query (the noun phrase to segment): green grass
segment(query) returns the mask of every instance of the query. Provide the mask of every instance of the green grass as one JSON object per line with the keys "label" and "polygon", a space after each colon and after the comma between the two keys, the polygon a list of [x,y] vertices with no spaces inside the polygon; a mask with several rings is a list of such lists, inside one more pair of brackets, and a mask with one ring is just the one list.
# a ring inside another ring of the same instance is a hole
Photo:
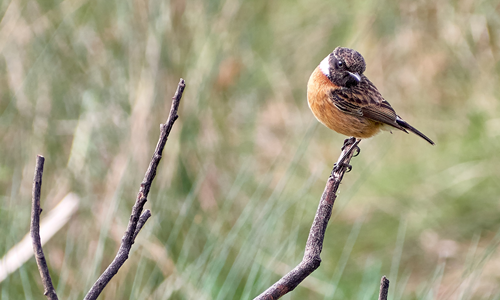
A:
{"label": "green grass", "polygon": [[[329,172],[337,158],[344,138],[316,123],[306,104],[306,86],[309,75],[321,60],[338,45],[355,48],[366,58],[366,73],[402,117],[437,142],[433,148],[414,135],[384,133],[361,143],[361,154],[352,161],[353,171],[345,176],[326,235],[321,267],[285,299],[376,299],[381,275],[390,276],[390,299],[500,299],[498,264],[500,150],[500,7],[497,1],[305,1],[91,1],[0,1],[0,257],[23,238],[29,227],[31,186],[36,154],[46,156],[41,205],[47,213],[70,191],[80,195],[79,212],[43,247],[60,299],[80,299],[116,254],[137,192],[159,134],[159,124],[165,121],[179,77],[186,79],[187,88],[146,206],[153,215],[141,232],[128,261],[104,291],[102,299],[252,299],[301,261],[307,235]],[[0,283],[0,299],[45,299],[35,262],[33,258]]]}

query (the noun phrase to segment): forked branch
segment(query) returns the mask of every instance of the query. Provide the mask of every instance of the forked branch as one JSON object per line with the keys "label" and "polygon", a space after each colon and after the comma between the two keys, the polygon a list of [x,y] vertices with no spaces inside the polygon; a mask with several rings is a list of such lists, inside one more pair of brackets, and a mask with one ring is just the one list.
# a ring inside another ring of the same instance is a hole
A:
{"label": "forked branch", "polygon": [[97,299],[98,296],[128,258],[129,253],[137,235],[144,224],[151,215],[149,210],[142,212],[148,196],[152,182],[155,177],[158,165],[162,157],[162,153],[173,125],[178,117],[177,113],[180,102],[185,86],[185,81],[181,78],[174,96],[169,116],[166,123],[160,125],[160,137],[150,163],[140,187],[129,221],[128,225],[116,257],[94,284],[84,299],[86,300]]}
{"label": "forked branch", "polygon": [[345,141],[342,152],[329,177],[324,191],[321,198],[307,241],[303,259],[296,267],[265,291],[253,300],[270,300],[278,299],[289,292],[293,290],[308,276],[319,267],[321,260],[320,255],[322,250],[325,232],[328,224],[336,197],[336,193],[339,186],[346,171],[351,169],[350,162],[351,158],[359,153],[359,149],[357,145],[361,141],[354,138],[350,138]]}
{"label": "forked branch", "polygon": [[[85,297],[85,299],[96,299],[112,278],[128,258],[128,256],[138,234],[151,215],[149,210],[142,211],[147,199],[152,182],[155,177],[158,165],[162,157],[162,153],[173,125],[178,117],[177,113],[185,86],[185,81],[181,78],[174,96],[167,122],[160,125],[160,137],[150,163],[140,187],[130,218],[127,228],[116,257],[95,283]],[[39,216],[41,212],[40,203],[40,195],[44,161],[44,157],[39,155],[37,159],[33,184],[31,224],[31,234],[36,261],[41,275],[44,288],[44,294],[51,300],[58,299],[50,277],[49,271],[46,263],[40,239]]]}

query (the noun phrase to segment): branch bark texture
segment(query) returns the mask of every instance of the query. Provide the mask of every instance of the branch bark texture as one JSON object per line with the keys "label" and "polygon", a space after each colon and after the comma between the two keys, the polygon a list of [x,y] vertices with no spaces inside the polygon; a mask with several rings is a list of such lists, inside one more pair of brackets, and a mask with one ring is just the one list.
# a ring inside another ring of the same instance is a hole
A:
{"label": "branch bark texture", "polygon": [[129,221],[126,231],[122,239],[120,247],[116,256],[112,262],[94,284],[84,299],[86,300],[97,299],[98,296],[128,258],[132,246],[138,233],[147,220],[152,215],[148,209],[142,213],[145,204],[153,181],[155,177],[158,165],[162,157],[162,153],[173,125],[178,117],[178,109],[185,86],[185,81],[181,78],[174,96],[168,119],[166,123],[160,125],[160,137],[150,163],[140,187]]}
{"label": "branch bark texture", "polygon": [[388,296],[389,285],[389,281],[386,276],[383,276],[381,280],[379,296],[378,300],[387,300]]}
{"label": "branch bark texture", "polygon": [[265,291],[253,300],[271,300],[278,299],[289,292],[293,290],[309,275],[320,266],[321,260],[320,255],[322,250],[325,232],[328,223],[331,216],[332,210],[336,197],[336,193],[346,171],[352,167],[349,164],[351,158],[359,152],[358,143],[361,141],[352,138],[345,140],[343,150],[328,179],[326,186],[321,198],[306,244],[304,256],[301,262],[296,267]]}
{"label": "branch bark texture", "polygon": [[51,300],[57,300],[58,298],[52,282],[42,247],[40,235],[40,215],[42,211],[40,204],[40,200],[42,180],[43,170],[45,158],[39,154],[37,157],[34,178],[33,180],[32,197],[31,224],[30,229],[34,253],[39,271],[42,278],[42,283],[44,287],[44,295]]}

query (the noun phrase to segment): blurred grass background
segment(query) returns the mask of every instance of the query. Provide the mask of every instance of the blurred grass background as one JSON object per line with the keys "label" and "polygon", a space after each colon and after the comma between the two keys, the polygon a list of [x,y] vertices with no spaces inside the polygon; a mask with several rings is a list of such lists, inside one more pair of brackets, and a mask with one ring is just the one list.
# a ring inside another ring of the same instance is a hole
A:
{"label": "blurred grass background", "polygon": [[[22,238],[29,230],[31,189],[36,153],[46,156],[41,205],[46,213],[70,191],[79,194],[81,201],[77,214],[43,247],[60,299],[80,299],[112,259],[117,250],[137,192],[159,134],[159,124],[165,121],[179,77],[185,78],[187,84],[178,119],[170,136],[147,206],[154,214],[141,232],[128,261],[104,291],[100,299],[252,299],[301,261],[307,235],[329,172],[338,157],[344,137],[318,125],[306,104],[306,83],[311,72],[327,54],[340,45],[357,49],[367,60],[366,73],[401,116],[437,142],[435,148],[413,135],[385,133],[361,143],[361,155],[353,160],[353,171],[345,176],[327,232],[320,268],[285,299],[376,299],[380,278],[384,273],[391,280],[390,299],[500,299],[499,209],[500,173],[500,2],[491,0],[420,1],[329,1],[307,0],[283,1],[207,1],[191,0],[151,1],[16,0],[0,2],[0,258]],[[45,299],[34,258],[0,284],[0,299]]]}

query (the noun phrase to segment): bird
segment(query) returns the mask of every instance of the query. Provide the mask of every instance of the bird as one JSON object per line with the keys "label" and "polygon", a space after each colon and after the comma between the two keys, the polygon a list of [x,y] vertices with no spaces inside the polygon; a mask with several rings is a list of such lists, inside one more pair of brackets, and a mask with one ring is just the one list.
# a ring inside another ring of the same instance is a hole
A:
{"label": "bird", "polygon": [[381,130],[390,131],[395,128],[404,132],[412,132],[425,140],[432,145],[436,144],[431,139],[402,119],[384,98],[372,82],[363,74],[366,68],[366,64],[362,55],[355,50],[349,48],[337,47],[327,56],[320,63],[310,76],[307,86],[307,98],[309,107],[316,119],[327,127],[341,134],[359,139],[366,139],[378,134]]}

